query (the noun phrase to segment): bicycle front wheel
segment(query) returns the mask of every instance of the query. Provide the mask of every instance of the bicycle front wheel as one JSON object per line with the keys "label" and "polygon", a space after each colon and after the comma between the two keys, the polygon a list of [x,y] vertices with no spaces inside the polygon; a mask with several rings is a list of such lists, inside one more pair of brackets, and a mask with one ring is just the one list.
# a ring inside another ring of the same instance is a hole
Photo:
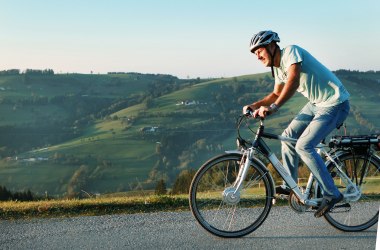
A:
{"label": "bicycle front wheel", "polygon": [[[347,152],[338,157],[337,159],[345,173],[351,180],[361,191],[361,196],[357,201],[351,202],[338,206],[325,215],[325,219],[333,226],[343,231],[355,232],[367,229],[375,224],[378,220],[380,201],[380,162],[377,157],[373,155],[369,157],[365,154],[354,154]],[[349,191],[343,180],[335,173],[336,170],[331,163],[328,167],[332,173],[335,184],[342,194]]]}
{"label": "bicycle front wheel", "polygon": [[189,200],[192,213],[200,225],[212,234],[222,237],[240,237],[249,234],[258,228],[265,220],[271,208],[273,196],[273,181],[271,175],[260,162],[254,161],[249,168],[247,176],[243,181],[241,190],[235,190],[233,185],[237,178],[240,168],[244,164],[244,160],[240,154],[225,154],[212,159],[207,162],[198,170],[191,183]]}

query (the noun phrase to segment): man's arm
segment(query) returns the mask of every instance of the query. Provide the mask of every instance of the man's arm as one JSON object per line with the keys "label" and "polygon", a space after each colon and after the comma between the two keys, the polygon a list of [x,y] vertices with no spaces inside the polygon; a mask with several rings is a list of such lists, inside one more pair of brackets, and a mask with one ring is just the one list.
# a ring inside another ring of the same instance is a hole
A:
{"label": "man's arm", "polygon": [[291,65],[288,70],[288,80],[285,84],[279,85],[281,84],[275,84],[275,86],[272,97],[273,96],[277,96],[277,98],[275,99],[268,99],[267,101],[273,100],[273,102],[265,102],[265,105],[263,105],[259,106],[259,109],[254,112],[254,116],[266,117],[266,115],[276,111],[278,109],[274,110],[272,110],[267,106],[273,103],[279,108],[280,107],[293,96],[299,86],[300,75],[301,69],[301,65],[300,63],[296,63]]}
{"label": "man's arm", "polygon": [[260,100],[249,105],[244,106],[243,111],[244,113],[247,108],[254,110],[255,110],[261,107],[262,106],[268,106],[276,101],[280,94],[283,87],[283,84],[276,84],[275,83],[273,92],[272,92]]}
{"label": "man's arm", "polygon": [[288,80],[278,94],[278,98],[272,103],[274,103],[279,107],[280,107],[293,96],[299,86],[301,68],[301,64],[300,63],[296,63],[291,65],[288,70]]}
{"label": "man's arm", "polygon": [[258,109],[262,106],[266,106],[270,104],[275,102],[277,100],[278,96],[273,92],[269,94],[262,99],[249,105],[244,106],[243,109],[243,114],[245,114],[246,113],[248,109],[251,109],[253,111],[257,110]]}
{"label": "man's arm", "polygon": [[[278,99],[279,95],[274,91],[266,96],[262,99],[256,102],[251,105],[252,106],[254,110],[260,108],[262,106],[268,106],[273,103]],[[275,86],[277,85],[276,83]]]}

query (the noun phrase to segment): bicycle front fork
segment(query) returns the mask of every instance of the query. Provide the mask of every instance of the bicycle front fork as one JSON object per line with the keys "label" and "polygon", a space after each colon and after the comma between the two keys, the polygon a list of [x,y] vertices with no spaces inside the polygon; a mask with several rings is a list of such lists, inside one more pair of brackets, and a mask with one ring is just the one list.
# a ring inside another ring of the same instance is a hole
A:
{"label": "bicycle front fork", "polygon": [[233,185],[233,188],[237,191],[235,192],[239,192],[241,191],[243,182],[247,175],[249,167],[251,163],[251,161],[250,160],[254,152],[254,149],[250,148],[247,150],[246,150],[242,157],[240,164],[240,166],[238,176],[236,180]]}
{"label": "bicycle front fork", "polygon": [[247,176],[248,172],[251,162],[250,160],[253,153],[253,149],[249,149],[244,152],[244,153],[240,161],[239,166],[239,171],[236,179],[232,186],[228,187],[225,188],[222,195],[223,195],[223,199],[227,204],[232,205],[236,205],[240,200],[240,191],[242,190],[243,186],[243,182]]}

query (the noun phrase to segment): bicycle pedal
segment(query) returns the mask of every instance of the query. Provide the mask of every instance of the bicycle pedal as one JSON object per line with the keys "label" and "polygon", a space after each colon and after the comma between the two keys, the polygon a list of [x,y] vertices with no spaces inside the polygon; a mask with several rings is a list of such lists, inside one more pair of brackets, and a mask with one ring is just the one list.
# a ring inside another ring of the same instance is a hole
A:
{"label": "bicycle pedal", "polygon": [[279,199],[284,200],[288,200],[289,195],[288,197],[288,195],[281,194],[276,197]]}
{"label": "bicycle pedal", "polygon": [[330,211],[330,213],[336,213],[345,212],[349,212],[351,209],[351,205],[349,203],[345,203],[343,204],[338,204],[333,207]]}
{"label": "bicycle pedal", "polygon": [[351,208],[351,205],[349,203],[345,203],[343,204],[338,204],[333,207],[334,208]]}

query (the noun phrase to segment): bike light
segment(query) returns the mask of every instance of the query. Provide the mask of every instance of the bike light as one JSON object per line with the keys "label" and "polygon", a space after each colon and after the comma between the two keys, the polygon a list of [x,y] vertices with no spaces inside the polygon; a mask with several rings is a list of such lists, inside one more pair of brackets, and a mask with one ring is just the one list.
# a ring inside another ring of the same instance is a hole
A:
{"label": "bike light", "polygon": [[245,141],[242,139],[241,138],[237,138],[236,141],[237,147],[240,148],[246,149],[246,141]]}
{"label": "bike light", "polygon": [[237,138],[236,141],[237,147],[240,148],[241,146],[239,138]]}

